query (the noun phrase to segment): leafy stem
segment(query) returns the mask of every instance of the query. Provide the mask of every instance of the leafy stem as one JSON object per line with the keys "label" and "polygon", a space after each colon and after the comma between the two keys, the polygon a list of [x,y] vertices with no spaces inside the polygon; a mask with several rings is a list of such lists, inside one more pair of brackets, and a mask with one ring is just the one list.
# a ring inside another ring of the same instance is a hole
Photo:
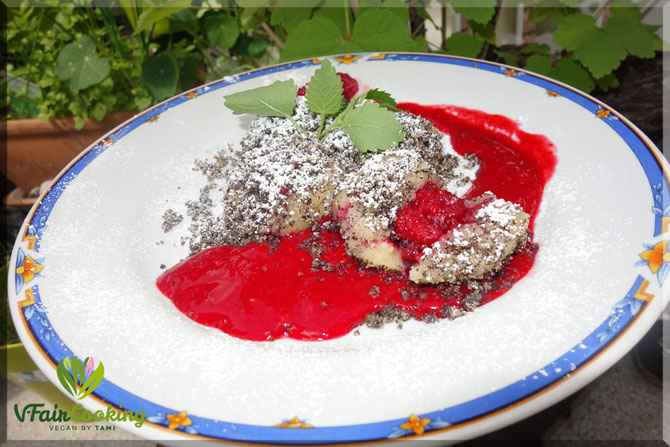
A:
{"label": "leafy stem", "polygon": [[325,114],[322,114],[320,117],[320,121],[317,133],[317,137],[318,141],[322,141],[322,132],[325,121]]}
{"label": "leafy stem", "polygon": [[306,138],[309,138],[309,136],[305,130],[294,120],[292,116],[287,116],[287,117],[295,126]]}
{"label": "leafy stem", "polygon": [[322,134],[319,132],[319,141],[322,142],[326,135],[335,130],[342,127],[341,123],[345,115],[357,105],[363,101],[362,96],[357,96],[352,98],[346,108],[337,116],[325,130]]}

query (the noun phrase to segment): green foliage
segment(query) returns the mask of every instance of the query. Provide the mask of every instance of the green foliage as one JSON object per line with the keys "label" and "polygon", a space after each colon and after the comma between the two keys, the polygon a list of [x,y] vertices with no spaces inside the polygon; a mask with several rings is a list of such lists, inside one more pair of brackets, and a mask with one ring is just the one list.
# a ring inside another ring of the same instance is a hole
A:
{"label": "green foliage", "polygon": [[154,98],[159,101],[167,98],[171,96],[176,92],[179,79],[179,73],[176,64],[168,54],[147,56],[142,63],[142,82]]}
{"label": "green foliage", "polygon": [[160,6],[162,7],[154,8],[148,8],[140,13],[135,29],[135,33],[138,33],[142,31],[149,31],[151,28],[156,26],[160,21],[165,19],[176,13],[184,10],[184,0],[169,0]]}
{"label": "green foliage", "polygon": [[554,41],[566,50],[573,52],[574,58],[590,71],[595,79],[608,75],[619,66],[621,61],[629,54],[635,56],[648,58],[655,56],[653,32],[630,15],[617,15],[609,19],[604,27],[598,27],[593,17],[585,14],[572,14],[561,21],[554,35]]}
{"label": "green foliage", "polygon": [[632,0],[613,0],[610,4],[611,15],[602,25],[593,18],[599,14],[595,9],[578,8],[578,0],[509,0],[530,9],[528,21],[556,25],[554,40],[559,48],[554,52],[547,45],[529,44],[523,47],[520,56],[498,48],[496,40],[497,0],[440,0],[467,18],[467,28],[449,36],[437,47],[427,42],[422,33],[429,22],[439,28],[418,0],[253,0],[151,0],[151,4],[132,0],[117,0],[122,9],[83,7],[32,7],[27,0],[18,8],[8,8],[6,31],[7,69],[4,77],[6,96],[5,118],[48,118],[74,116],[77,127],[83,126],[85,118],[101,120],[108,114],[128,110],[142,110],[163,99],[204,82],[276,62],[327,55],[372,51],[433,51],[462,56],[486,58],[525,68],[556,78],[588,92],[596,87],[605,90],[619,86],[613,71],[629,56],[649,58],[661,50],[663,42],[655,35],[657,27],[643,24],[640,6]]}
{"label": "green foliage", "polygon": [[65,46],[59,54],[57,58],[55,67],[56,73],[60,78],[68,81],[73,89],[84,89],[100,82],[107,77],[110,71],[110,66],[108,58],[101,58],[97,56],[95,42],[88,36],[82,35],[75,41]]}
{"label": "green foliage", "polygon": [[385,8],[367,10],[360,15],[353,25],[350,41],[346,40],[337,25],[331,20],[323,16],[318,16],[302,22],[289,32],[286,41],[286,46],[281,54],[280,61],[286,61],[323,55],[368,51],[378,51],[387,50],[408,51],[417,50],[417,44],[411,37],[407,25],[395,14]]}
{"label": "green foliage", "polygon": [[231,16],[226,14],[219,14],[215,15],[209,15],[206,20],[205,26],[208,39],[215,45],[225,48],[229,48],[233,46],[237,40],[240,32],[237,20]]}
{"label": "green foliage", "polygon": [[478,56],[481,51],[484,44],[484,40],[476,36],[469,35],[461,32],[453,33],[446,41],[445,44],[449,54],[474,58]]}

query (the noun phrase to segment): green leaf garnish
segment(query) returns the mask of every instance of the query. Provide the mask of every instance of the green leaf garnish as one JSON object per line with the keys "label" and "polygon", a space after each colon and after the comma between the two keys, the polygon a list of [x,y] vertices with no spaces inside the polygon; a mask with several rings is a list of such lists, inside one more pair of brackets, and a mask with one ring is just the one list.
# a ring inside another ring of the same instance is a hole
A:
{"label": "green leaf garnish", "polygon": [[402,125],[396,118],[394,113],[373,102],[366,102],[359,107],[350,109],[343,113],[341,126],[344,131],[362,153],[382,151],[396,145],[404,139],[402,129]]}
{"label": "green leaf garnish", "polygon": [[234,114],[244,114],[246,113],[272,117],[284,117],[288,118],[292,116],[298,88],[292,80],[278,81],[270,85],[225,96],[225,106],[231,109]]}
{"label": "green leaf garnish", "polygon": [[298,88],[292,80],[278,81],[270,85],[232,94],[224,97],[225,101],[225,106],[232,110],[234,114],[245,114],[245,113],[271,117],[282,117],[287,118],[306,136],[306,132],[295,122],[292,116],[295,105]]}
{"label": "green leaf garnish", "polygon": [[[343,93],[343,84],[335,69],[327,59],[315,72],[309,82],[306,93],[306,103],[309,110],[320,116],[320,122],[316,137],[321,142],[327,134],[337,129],[342,129],[349,137],[360,152],[378,152],[394,146],[403,139],[402,124],[396,118],[392,110],[396,110],[396,102],[389,93],[376,89],[370,90],[364,95],[353,98],[343,111],[345,100]],[[298,88],[292,80],[276,82],[270,85],[225,96],[225,106],[231,109],[235,115],[246,113],[267,116],[288,118],[305,136],[310,137],[292,118]],[[326,116],[335,116],[327,129],[323,130]],[[367,100],[378,101],[381,105],[374,102],[364,102]]]}
{"label": "green leaf garnish", "polygon": [[344,104],[343,87],[342,81],[328,60],[326,58],[320,68],[316,70],[309,82],[306,93],[306,103],[309,110],[320,116],[320,122],[317,134],[317,139],[321,139],[323,126],[327,115],[333,115],[342,110]]}
{"label": "green leaf garnish", "polygon": [[378,102],[382,107],[395,111],[397,111],[397,103],[393,97],[389,93],[375,88],[370,90],[365,94],[365,98]]}
{"label": "green leaf garnish", "polygon": [[305,95],[308,107],[313,113],[321,115],[333,115],[339,112],[342,108],[344,103],[343,88],[343,84],[335,69],[326,58],[320,68],[316,70],[310,81]]}

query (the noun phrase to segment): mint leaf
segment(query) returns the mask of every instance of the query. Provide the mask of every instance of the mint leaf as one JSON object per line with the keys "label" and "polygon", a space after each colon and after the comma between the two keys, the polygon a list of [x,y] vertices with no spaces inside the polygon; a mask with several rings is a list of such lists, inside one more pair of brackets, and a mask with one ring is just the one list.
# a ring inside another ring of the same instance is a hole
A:
{"label": "mint leaf", "polygon": [[638,20],[627,16],[620,15],[611,17],[607,22],[604,29],[612,34],[625,48],[629,54],[643,58],[653,58],[655,54],[653,34]]}
{"label": "mint leaf", "polygon": [[375,9],[369,9],[359,15],[354,25],[352,35],[352,42],[366,51],[416,51],[416,43],[412,40],[407,23],[386,8],[379,8]]}
{"label": "mint leaf", "polygon": [[458,32],[451,35],[445,42],[448,53],[454,55],[468,57],[477,57],[481,51],[484,43],[481,39],[461,32]]}
{"label": "mint leaf", "polygon": [[346,111],[342,116],[342,129],[349,136],[360,152],[365,153],[382,151],[394,146],[404,139],[402,129],[402,125],[396,118],[394,113],[373,102],[367,102],[359,107]]}
{"label": "mint leaf", "polygon": [[325,59],[320,68],[315,71],[308,85],[305,97],[309,110],[316,114],[323,115],[332,115],[338,113],[344,105],[343,86],[341,79],[337,74],[335,68],[331,65],[330,61]]}
{"label": "mint leaf", "polygon": [[368,91],[365,95],[365,99],[369,99],[377,102],[383,107],[392,110],[397,110],[397,103],[393,97],[389,93],[375,88]]}
{"label": "mint leaf", "polygon": [[267,116],[292,118],[298,88],[292,80],[278,81],[270,85],[225,96],[225,106],[231,109],[234,114],[242,114],[246,113]]}

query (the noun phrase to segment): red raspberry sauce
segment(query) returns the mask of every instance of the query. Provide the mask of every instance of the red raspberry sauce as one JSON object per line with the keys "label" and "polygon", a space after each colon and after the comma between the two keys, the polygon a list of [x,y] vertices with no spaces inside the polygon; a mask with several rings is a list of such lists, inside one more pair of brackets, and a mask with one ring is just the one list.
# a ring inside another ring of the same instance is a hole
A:
{"label": "red raspberry sauce", "polygon": [[[308,249],[300,248],[300,243],[311,235],[310,230],[281,238],[276,246],[254,243],[242,247],[224,246],[209,249],[182,262],[163,273],[157,280],[158,288],[179,310],[198,323],[219,329],[232,336],[253,341],[268,341],[287,337],[302,340],[323,340],[342,336],[363,323],[368,313],[378,311],[389,304],[420,319],[430,313],[438,316],[445,305],[459,307],[469,290],[463,286],[454,291],[443,287],[421,286],[409,282],[405,273],[393,273],[361,268],[359,262],[347,255],[339,233],[322,231],[318,242],[325,247],[322,257],[334,270],[312,269],[313,259]],[[520,130],[518,124],[506,117],[450,106],[424,106],[404,102],[399,107],[425,117],[450,136],[453,147],[459,154],[474,153],[482,162],[479,174],[467,198],[474,198],[489,190],[504,199],[521,204],[534,222],[546,183],[554,172],[556,160],[551,142],[541,135],[531,135]],[[427,243],[459,218],[461,201],[428,186],[424,190],[425,200],[413,204],[422,219],[435,229],[435,236],[429,231],[411,237]],[[529,271],[533,264],[537,244],[529,245],[514,256],[500,275],[490,280],[495,287],[482,298],[482,305],[501,295]],[[400,215],[411,215],[414,211],[402,209]]]}

